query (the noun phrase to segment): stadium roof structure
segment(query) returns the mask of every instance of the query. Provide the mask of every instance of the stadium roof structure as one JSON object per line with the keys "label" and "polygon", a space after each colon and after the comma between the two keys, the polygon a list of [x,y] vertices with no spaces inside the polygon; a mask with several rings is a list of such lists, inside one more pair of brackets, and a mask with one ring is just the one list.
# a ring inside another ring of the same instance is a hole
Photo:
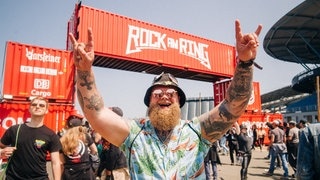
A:
{"label": "stadium roof structure", "polygon": [[263,45],[265,52],[276,59],[301,64],[307,71],[299,74],[293,78],[292,85],[293,89],[301,92],[312,93],[315,89],[315,77],[320,75],[319,67],[320,61],[320,0],[306,0],[290,11],[277,22],[273,25],[264,38]]}

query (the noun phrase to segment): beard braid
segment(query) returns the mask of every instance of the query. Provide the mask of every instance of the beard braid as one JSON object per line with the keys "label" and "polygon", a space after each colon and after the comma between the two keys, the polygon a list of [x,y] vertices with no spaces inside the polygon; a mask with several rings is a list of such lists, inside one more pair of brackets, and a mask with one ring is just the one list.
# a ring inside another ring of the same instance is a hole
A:
{"label": "beard braid", "polygon": [[171,130],[179,123],[180,117],[180,111],[181,111],[179,106],[178,103],[174,103],[167,109],[162,109],[156,104],[150,105],[149,109],[148,110],[148,114],[152,125],[158,130],[163,131],[167,131]]}

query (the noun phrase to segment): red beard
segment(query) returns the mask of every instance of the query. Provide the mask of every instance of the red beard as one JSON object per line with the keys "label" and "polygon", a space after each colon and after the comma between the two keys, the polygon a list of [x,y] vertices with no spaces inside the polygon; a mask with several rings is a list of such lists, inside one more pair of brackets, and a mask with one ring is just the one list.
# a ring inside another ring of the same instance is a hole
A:
{"label": "red beard", "polygon": [[178,103],[174,103],[168,108],[163,109],[157,104],[151,104],[148,110],[148,114],[152,125],[158,130],[162,131],[166,131],[174,129],[175,126],[179,123],[181,111],[179,106]]}

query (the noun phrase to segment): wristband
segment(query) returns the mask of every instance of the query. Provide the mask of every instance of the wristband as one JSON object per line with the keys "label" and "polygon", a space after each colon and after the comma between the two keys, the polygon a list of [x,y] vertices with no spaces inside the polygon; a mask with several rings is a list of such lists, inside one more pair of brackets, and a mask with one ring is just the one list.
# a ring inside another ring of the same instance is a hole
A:
{"label": "wristband", "polygon": [[239,59],[238,62],[239,66],[243,67],[244,68],[252,66],[254,63],[254,59],[251,59],[247,61],[243,61]]}

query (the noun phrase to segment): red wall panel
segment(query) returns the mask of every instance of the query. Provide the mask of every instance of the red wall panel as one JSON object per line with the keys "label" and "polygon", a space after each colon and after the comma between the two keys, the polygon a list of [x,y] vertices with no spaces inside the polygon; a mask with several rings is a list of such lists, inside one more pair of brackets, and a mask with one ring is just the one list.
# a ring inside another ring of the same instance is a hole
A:
{"label": "red wall panel", "polygon": [[6,46],[5,63],[3,71],[4,72],[2,92],[4,99],[20,100],[19,99],[25,100],[31,96],[43,96],[49,99],[52,99],[58,102],[73,103],[74,99],[74,78],[75,70],[71,55],[72,52],[60,50],[36,46],[12,42],[7,42]]}
{"label": "red wall panel", "polygon": [[[260,84],[257,82],[253,82],[252,96],[251,97],[248,103],[248,105],[246,109],[248,111],[261,112],[261,103],[260,88]],[[225,97],[225,95],[231,81],[232,80],[225,80],[213,84],[214,94],[214,105],[216,106],[221,102],[222,102]]]}

